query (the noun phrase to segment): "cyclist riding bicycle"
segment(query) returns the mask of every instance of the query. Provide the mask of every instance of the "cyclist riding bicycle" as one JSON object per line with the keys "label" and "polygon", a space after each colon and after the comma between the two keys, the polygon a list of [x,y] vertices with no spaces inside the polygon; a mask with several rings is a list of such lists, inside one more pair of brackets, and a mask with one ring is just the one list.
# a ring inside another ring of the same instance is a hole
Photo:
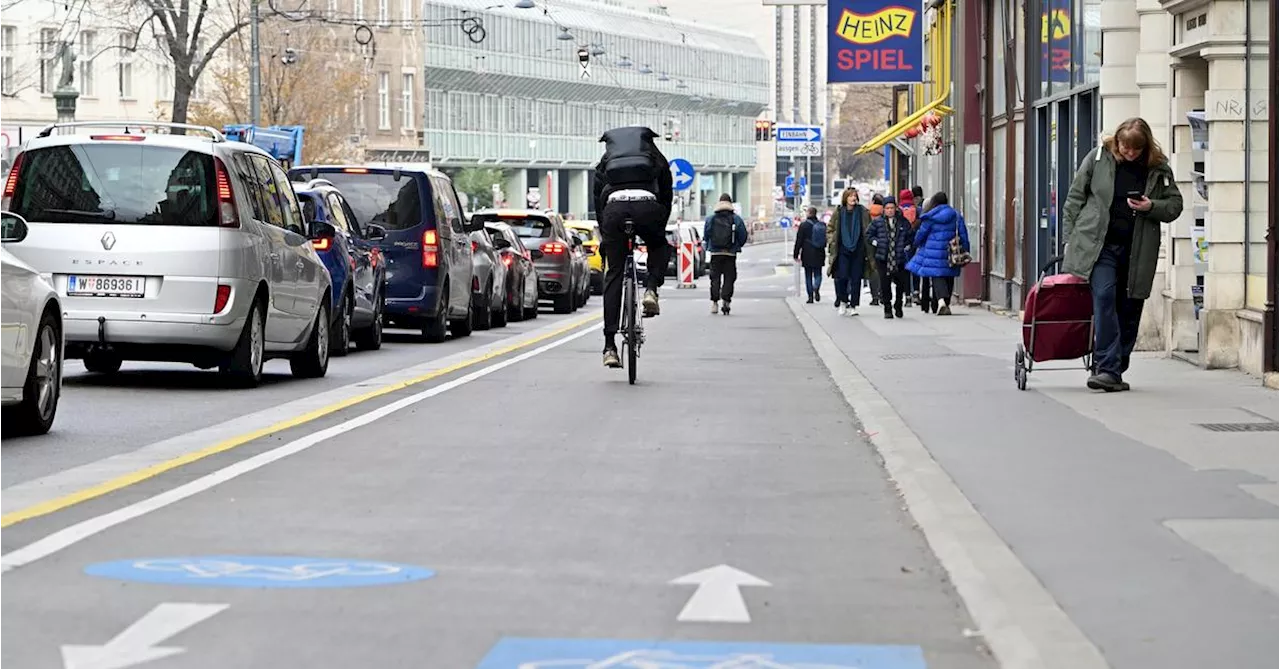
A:
{"label": "cyclist riding bicycle", "polygon": [[608,130],[599,140],[605,143],[605,151],[596,169],[594,191],[596,210],[600,219],[601,245],[606,267],[603,296],[605,349],[603,361],[607,368],[622,368],[615,339],[619,326],[622,296],[622,281],[628,245],[624,224],[628,220],[633,222],[635,235],[643,240],[648,250],[647,288],[643,298],[643,316],[648,317],[659,316],[658,291],[664,281],[669,251],[665,231],[673,203],[673,180],[667,159],[654,143],[657,133],[647,127],[634,126]]}

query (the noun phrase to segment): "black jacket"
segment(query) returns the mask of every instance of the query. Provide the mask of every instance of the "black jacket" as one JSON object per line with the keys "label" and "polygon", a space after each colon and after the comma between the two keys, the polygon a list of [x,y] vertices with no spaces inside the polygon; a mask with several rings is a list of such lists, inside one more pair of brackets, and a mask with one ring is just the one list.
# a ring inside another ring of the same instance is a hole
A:
{"label": "black jacket", "polygon": [[[673,181],[668,160],[652,141],[659,136],[652,129],[640,126],[632,126],[613,129],[604,133],[600,140],[608,146],[640,146],[652,162],[658,176],[656,196],[665,213],[662,221],[664,225],[669,220],[673,201]],[[593,192],[597,218],[602,216],[609,195],[617,190],[632,189],[653,190],[653,183],[609,184],[604,174],[604,167],[610,157],[608,147],[595,169]]]}
{"label": "black jacket", "polygon": [[821,226],[825,229],[825,224],[816,219],[811,218],[803,221],[797,230],[793,256],[799,259],[803,267],[813,269],[821,269],[825,264],[826,253],[825,242],[821,247],[815,246],[810,242],[813,232],[814,226]]}
{"label": "black jacket", "polygon": [[912,247],[915,232],[905,218],[900,215],[895,215],[896,227],[896,235],[891,239],[888,217],[882,215],[873,221],[869,233],[875,248],[874,255],[875,259],[880,262],[889,262],[892,254],[893,261],[892,266],[899,269],[903,268],[910,259],[913,251]]}

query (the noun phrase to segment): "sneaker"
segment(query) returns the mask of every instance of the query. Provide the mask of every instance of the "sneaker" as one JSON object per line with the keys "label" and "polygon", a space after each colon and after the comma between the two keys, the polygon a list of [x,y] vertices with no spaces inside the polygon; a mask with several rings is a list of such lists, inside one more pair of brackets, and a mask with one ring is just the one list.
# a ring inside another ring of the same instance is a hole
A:
{"label": "sneaker", "polygon": [[858,315],[856,306],[849,306],[845,315],[852,317]]}
{"label": "sneaker", "polygon": [[659,301],[657,291],[653,289],[647,289],[642,300],[643,314],[644,317],[653,317],[660,315]]}
{"label": "sneaker", "polygon": [[1108,392],[1117,392],[1129,389],[1128,385],[1110,373],[1103,372],[1090,376],[1086,384],[1088,388],[1095,390],[1102,390]]}
{"label": "sneaker", "polygon": [[721,308],[721,312],[725,315],[730,315],[730,305],[728,301],[726,301]]}
{"label": "sneaker", "polygon": [[902,305],[898,305],[894,307],[894,315],[900,319],[904,317]]}
{"label": "sneaker", "polygon": [[941,316],[947,316],[952,315],[952,312],[950,306],[944,303],[939,309],[937,313]]}
{"label": "sneaker", "polygon": [[849,308],[843,305],[839,307],[838,312],[840,316],[845,316],[849,315]]}
{"label": "sneaker", "polygon": [[[717,300],[712,300],[710,313],[715,316],[719,311],[719,304]],[[812,302],[811,298],[809,302]]]}
{"label": "sneaker", "polygon": [[617,369],[623,367],[618,351],[614,348],[606,348],[603,353],[603,363],[606,368]]}
{"label": "sneaker", "polygon": [[884,318],[887,319],[893,319],[894,315],[892,311],[888,309],[887,308],[884,312]]}

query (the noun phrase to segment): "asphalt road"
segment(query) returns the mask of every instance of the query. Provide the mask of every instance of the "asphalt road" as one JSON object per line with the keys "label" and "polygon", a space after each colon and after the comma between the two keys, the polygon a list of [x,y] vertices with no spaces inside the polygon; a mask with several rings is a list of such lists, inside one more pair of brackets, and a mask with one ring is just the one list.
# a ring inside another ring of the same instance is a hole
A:
{"label": "asphalt road", "polygon": [[[732,317],[708,315],[704,278],[696,290],[664,290],[664,315],[650,321],[636,386],[599,364],[598,299],[578,315],[544,320],[440,346],[404,343],[338,360],[320,382],[275,381],[252,393],[215,389],[198,372],[153,366],[131,368],[114,383],[77,374],[68,386],[63,424],[46,439],[5,442],[2,665],[17,667],[430,667],[434,668],[607,666],[862,667],[870,669],[977,668],[994,666],[979,640],[965,636],[974,624],[889,482],[871,445],[782,299],[792,278],[776,269],[780,245],[749,249]],[[195,438],[212,430],[249,432],[271,412],[293,414],[268,433],[204,444]],[[37,492],[36,481],[58,490],[72,480],[86,487],[58,496]]]}

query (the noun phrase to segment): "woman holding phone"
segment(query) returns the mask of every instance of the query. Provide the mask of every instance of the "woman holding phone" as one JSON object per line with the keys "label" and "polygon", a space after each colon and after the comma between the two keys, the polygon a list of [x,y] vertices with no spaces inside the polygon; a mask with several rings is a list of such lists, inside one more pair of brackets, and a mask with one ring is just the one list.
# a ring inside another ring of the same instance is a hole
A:
{"label": "woman holding phone", "polygon": [[1182,212],[1183,200],[1167,160],[1146,121],[1139,117],[1122,122],[1114,135],[1104,138],[1099,147],[1088,154],[1078,168],[1065,201],[1062,234],[1066,242],[1062,271],[1089,280],[1094,304],[1094,370],[1087,382],[1088,388],[1113,392],[1131,389],[1123,379],[1136,343],[1144,302],[1151,294],[1162,237],[1160,223],[1174,221]]}

